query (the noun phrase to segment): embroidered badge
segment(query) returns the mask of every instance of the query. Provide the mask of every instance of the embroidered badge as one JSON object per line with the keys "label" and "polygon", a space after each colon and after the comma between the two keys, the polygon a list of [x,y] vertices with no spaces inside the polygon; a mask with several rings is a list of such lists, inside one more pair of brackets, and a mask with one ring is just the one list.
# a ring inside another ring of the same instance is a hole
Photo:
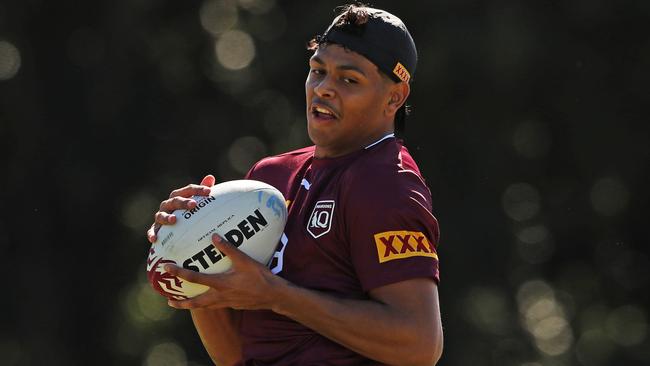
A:
{"label": "embroidered badge", "polygon": [[316,203],[307,224],[307,230],[315,239],[328,233],[331,229],[332,220],[334,212],[335,202],[334,200],[324,200],[316,202]]}

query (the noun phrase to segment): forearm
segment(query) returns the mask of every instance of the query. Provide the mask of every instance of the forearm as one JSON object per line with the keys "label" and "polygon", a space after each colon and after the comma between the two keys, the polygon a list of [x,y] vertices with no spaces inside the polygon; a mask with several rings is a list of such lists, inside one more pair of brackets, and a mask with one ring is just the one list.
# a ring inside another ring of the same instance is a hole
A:
{"label": "forearm", "polygon": [[[392,365],[432,365],[436,363],[442,351],[442,330],[438,321],[432,317],[415,316],[406,309],[402,309],[374,300],[360,300],[342,299],[314,291],[290,285],[281,289],[280,300],[272,310],[289,317],[354,351],[369,358]],[[422,305],[427,303],[426,299],[422,299]]]}
{"label": "forearm", "polygon": [[206,350],[215,364],[221,366],[231,366],[241,359],[241,343],[239,329],[240,312],[229,308],[217,309],[203,308],[190,310],[192,319],[203,344]]}

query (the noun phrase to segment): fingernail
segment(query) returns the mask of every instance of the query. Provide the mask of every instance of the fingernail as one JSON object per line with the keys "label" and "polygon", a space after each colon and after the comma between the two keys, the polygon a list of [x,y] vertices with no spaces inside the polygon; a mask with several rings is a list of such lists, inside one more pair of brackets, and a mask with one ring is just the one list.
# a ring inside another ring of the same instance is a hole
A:
{"label": "fingernail", "polygon": [[168,221],[169,223],[173,223],[172,224],[176,222],[176,217],[174,215],[170,215],[172,216],[169,216]]}
{"label": "fingernail", "polygon": [[211,193],[211,189],[206,187],[206,188],[203,189],[203,193],[206,194],[206,195]]}
{"label": "fingernail", "polygon": [[164,265],[163,269],[167,272],[170,272],[171,268],[172,269],[171,265],[167,264],[168,265]]}

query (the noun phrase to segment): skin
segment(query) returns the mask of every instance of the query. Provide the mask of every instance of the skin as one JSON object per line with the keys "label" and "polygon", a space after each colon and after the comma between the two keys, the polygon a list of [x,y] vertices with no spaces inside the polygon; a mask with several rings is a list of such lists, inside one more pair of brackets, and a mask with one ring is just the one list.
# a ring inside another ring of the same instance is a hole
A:
{"label": "skin", "polygon": [[[409,83],[394,83],[371,62],[363,56],[335,44],[319,47],[309,61],[310,70],[305,85],[308,128],[308,134],[316,146],[315,157],[335,157],[344,155],[364,147],[393,131],[395,114],[408,97],[410,90]],[[324,107],[332,111],[336,117],[332,119],[321,119],[313,112],[316,106]]]}
{"label": "skin", "polygon": [[[212,238],[215,247],[232,259],[233,267],[225,273],[208,275],[195,272],[171,265],[166,265],[165,270],[189,281],[206,285],[211,288],[205,293],[194,298],[181,301],[169,300],[169,305],[178,309],[189,309],[198,332],[208,352],[217,365],[232,365],[241,359],[238,325],[240,310],[268,309],[288,317],[364,356],[391,365],[434,365],[442,354],[443,334],[441,324],[437,286],[433,280],[426,278],[416,278],[376,288],[368,292],[370,300],[349,300],[297,286],[271,273],[268,268],[255,261],[215,234]],[[341,156],[362,148],[393,131],[394,115],[405,101],[410,91],[407,83],[395,83],[379,72],[376,66],[362,56],[336,45],[318,48],[310,61],[310,70],[305,85],[307,105],[308,133],[315,145],[315,157],[322,158]],[[158,226],[175,223],[174,210],[194,208],[197,203],[189,197],[196,195],[206,195],[216,179],[209,174],[197,185],[189,185],[172,192],[169,199],[162,202],[148,235],[149,241],[154,242]],[[314,114],[315,107],[326,108],[333,116]]]}

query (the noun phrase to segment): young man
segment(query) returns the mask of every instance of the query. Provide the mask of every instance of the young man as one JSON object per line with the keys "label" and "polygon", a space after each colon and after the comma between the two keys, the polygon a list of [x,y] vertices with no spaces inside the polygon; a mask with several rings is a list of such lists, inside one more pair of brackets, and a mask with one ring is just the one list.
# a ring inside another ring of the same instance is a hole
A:
{"label": "young man", "polygon": [[[165,267],[168,272],[190,281],[210,285],[210,291],[193,299],[169,302],[172,307],[190,310],[199,335],[215,363],[222,365],[435,365],[442,352],[442,334],[438,298],[437,222],[432,214],[430,193],[409,153],[394,136],[396,116],[403,113],[417,59],[415,45],[404,24],[391,13],[366,7],[347,6],[324,34],[310,42],[314,53],[309,61],[310,71],[305,84],[309,135],[315,146],[263,159],[250,170],[246,178],[264,181],[279,189],[288,201],[289,217],[277,256],[270,269],[256,262],[216,235],[213,239],[214,245],[233,260],[233,269],[225,274],[205,275],[173,266]],[[208,175],[199,185],[189,185],[173,192],[155,215],[156,222],[147,235],[154,242],[157,226],[176,222],[171,211],[195,207],[192,195],[206,195],[215,178]]]}

